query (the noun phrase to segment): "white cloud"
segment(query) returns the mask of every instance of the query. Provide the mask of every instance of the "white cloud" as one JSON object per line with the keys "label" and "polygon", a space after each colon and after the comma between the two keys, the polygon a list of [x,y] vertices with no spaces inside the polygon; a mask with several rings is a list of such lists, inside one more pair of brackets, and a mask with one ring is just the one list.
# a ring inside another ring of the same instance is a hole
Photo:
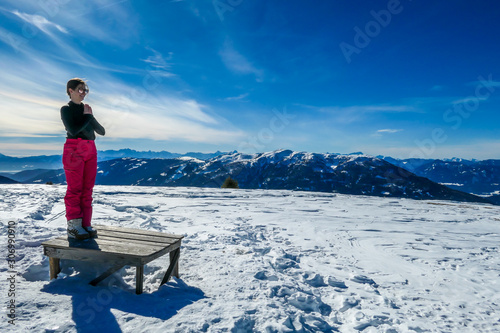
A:
{"label": "white cloud", "polygon": [[378,130],[370,136],[379,138],[381,137],[385,134],[392,134],[404,131],[401,129],[382,129]]}
{"label": "white cloud", "polygon": [[235,50],[232,44],[229,40],[226,40],[222,49],[219,54],[220,54],[222,60],[228,69],[232,71],[237,74],[251,74],[255,75],[257,81],[262,82],[263,80],[264,72],[256,67],[247,59],[241,54]]}
{"label": "white cloud", "polygon": [[46,154],[49,155],[62,154],[63,140],[58,143],[42,143],[44,144],[36,143],[27,143],[5,142],[0,142],[0,152],[5,155],[10,156],[14,156],[18,157],[25,156],[30,156]]}
{"label": "white cloud", "polygon": [[423,112],[419,109],[410,105],[365,105],[343,106],[324,106],[326,107],[298,104],[294,104],[300,107],[312,110],[314,112],[322,113],[333,116],[336,124],[349,124],[365,120],[367,114],[387,113],[419,113]]}
{"label": "white cloud", "polygon": [[237,96],[229,97],[222,99],[225,101],[239,101],[244,99],[249,96],[249,93],[244,93]]}
{"label": "white cloud", "polygon": [[[89,81],[91,92],[85,101],[93,106],[96,117],[107,130],[107,134],[102,140],[131,139],[171,140],[209,144],[225,144],[242,140],[244,133],[232,125],[225,119],[212,112],[210,107],[190,98],[182,98],[162,87],[147,89],[141,85],[141,79],[137,85],[119,80],[110,73],[97,70],[89,70],[86,77]],[[5,65],[0,83],[0,116],[3,120],[0,124],[0,143],[5,143],[8,137],[25,137],[24,141],[18,139],[19,143],[33,143],[29,138],[54,136],[63,138],[66,134],[60,118],[59,110],[68,100],[65,91],[66,80],[74,76],[63,66],[59,66],[56,62],[43,57],[32,59],[13,59],[5,54],[0,54],[0,62]]]}
{"label": "white cloud", "polygon": [[53,37],[53,32],[50,30],[54,28],[63,33],[68,34],[68,30],[58,24],[52,22],[40,15],[35,15],[24,13],[14,10],[12,13],[20,18],[25,21],[33,25],[48,35]]}
{"label": "white cloud", "polygon": [[11,46],[12,48],[18,52],[22,50],[25,46],[28,40],[25,38],[9,31],[1,27],[0,28],[0,41],[1,41],[6,44]]}
{"label": "white cloud", "polygon": [[210,119],[199,108],[196,102],[192,101],[172,100],[166,101],[169,99],[165,97],[161,99],[169,104],[168,108],[165,104],[164,109],[159,109],[157,105],[148,104],[134,105],[132,102],[128,108],[118,105],[113,106],[109,105],[104,106],[100,105],[99,113],[95,112],[96,116],[106,129],[108,137],[116,138],[137,139],[170,140],[179,140],[191,142],[197,142],[217,144],[224,143],[231,141],[240,140],[243,136],[243,132],[236,130],[228,130],[224,129],[219,126],[208,126],[202,122]]}
{"label": "white cloud", "polygon": [[390,113],[413,112],[418,112],[414,107],[405,105],[367,105],[363,106],[354,106],[348,107],[338,108],[338,110],[350,112],[373,113],[373,112],[378,113],[378,112],[383,113]]}
{"label": "white cloud", "polygon": [[410,105],[364,105],[342,106],[325,106],[325,107],[309,105],[299,104],[295,105],[299,106],[314,110],[318,112],[331,113],[352,113],[356,114],[363,113],[405,113],[403,112],[419,113],[422,111]]}
{"label": "white cloud", "polygon": [[500,87],[500,81],[494,81],[493,78],[492,74],[490,74],[486,76],[482,76],[482,75],[478,77],[478,81],[475,81],[468,84],[470,86],[480,87],[483,86],[487,88],[493,88],[488,90],[490,90],[490,92],[493,92],[495,87]]}
{"label": "white cloud", "polygon": [[36,96],[27,93],[13,94],[8,94],[3,91],[0,95],[0,116],[3,120],[0,123],[0,137],[4,137],[21,136],[26,137],[49,136],[56,136],[64,134],[64,130],[59,127],[60,120],[59,109],[62,105],[56,101],[48,99],[41,99]]}
{"label": "white cloud", "polygon": [[375,132],[380,134],[383,133],[395,133],[403,131],[402,129],[379,129],[381,130],[378,130]]}
{"label": "white cloud", "polygon": [[473,103],[471,104],[476,104],[480,101],[484,101],[488,99],[488,97],[474,97],[470,96],[472,97],[468,97],[456,100],[451,103],[452,105],[463,104],[468,104],[471,102]]}
{"label": "white cloud", "polygon": [[152,67],[165,70],[170,68],[170,66],[167,62],[167,61],[172,59],[174,53],[170,52],[168,58],[166,58],[159,52],[153,49],[148,47],[147,49],[153,52],[155,54],[152,56],[147,57],[149,58],[142,60],[145,62],[151,65]]}
{"label": "white cloud", "polygon": [[161,77],[167,77],[167,78],[175,76],[170,70],[172,65],[168,62],[173,59],[173,53],[169,51],[168,57],[164,57],[161,53],[153,49],[148,47],[147,49],[153,52],[153,55],[147,58],[142,60],[144,62],[148,64],[151,68],[147,69],[148,73],[152,75],[154,79],[161,82]]}

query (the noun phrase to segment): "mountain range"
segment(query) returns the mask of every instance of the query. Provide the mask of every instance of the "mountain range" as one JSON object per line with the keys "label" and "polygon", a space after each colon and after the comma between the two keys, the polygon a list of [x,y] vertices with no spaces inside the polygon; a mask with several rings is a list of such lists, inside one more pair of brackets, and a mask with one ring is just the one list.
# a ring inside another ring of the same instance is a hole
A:
{"label": "mountain range", "polygon": [[[238,181],[240,188],[283,189],[328,192],[423,199],[438,199],[497,203],[498,196],[483,197],[475,195],[473,191],[462,191],[480,189],[482,195],[494,193],[500,189],[495,181],[499,176],[500,161],[467,162],[432,160],[396,160],[389,157],[376,157],[359,154],[344,155],[297,152],[289,150],[276,151],[249,155],[237,152],[212,154],[196,157],[187,155],[171,158],[122,157],[99,162],[96,184],[107,185],[174,186],[220,187],[224,180],[229,176]],[[30,183],[65,183],[63,169],[51,170],[27,170],[10,176],[15,180]],[[431,178],[441,178],[438,182]]]}
{"label": "mountain range", "polygon": [[[42,169],[60,169],[63,167],[62,162],[62,155],[47,155],[23,157],[13,157],[0,154],[0,174],[9,175],[27,170]],[[203,159],[208,159],[224,153],[218,151],[214,153],[209,153],[189,152],[185,154],[173,153],[166,151],[157,152],[149,151],[139,151],[128,149],[122,149],[120,150],[112,150],[98,151],[98,161],[104,161],[113,159],[126,157],[141,158],[162,158],[166,159],[187,156]]]}
{"label": "mountain range", "polygon": [[388,157],[385,160],[395,165],[405,169],[418,175],[432,180],[458,190],[479,195],[496,195],[500,194],[500,160],[485,160],[481,161],[457,159],[447,160],[436,160],[414,159],[399,160]]}

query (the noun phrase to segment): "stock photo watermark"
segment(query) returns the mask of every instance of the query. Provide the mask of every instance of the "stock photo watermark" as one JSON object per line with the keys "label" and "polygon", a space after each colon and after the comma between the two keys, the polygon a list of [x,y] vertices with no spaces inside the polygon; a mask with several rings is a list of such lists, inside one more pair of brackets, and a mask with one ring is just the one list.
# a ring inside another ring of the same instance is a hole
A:
{"label": "stock photo watermark", "polygon": [[[480,108],[480,103],[488,100],[495,91],[495,80],[494,82],[491,74],[486,78],[482,75],[478,77],[478,80],[474,90],[474,94],[453,103],[453,106],[444,111],[442,118],[444,122],[451,125],[451,129],[455,131],[461,127],[465,119],[467,119]],[[438,144],[443,144],[448,138],[446,130],[440,127],[436,127],[431,132],[429,137],[423,140],[416,140],[414,141],[418,148],[411,153],[409,158],[426,158],[432,155],[435,151]]]}
{"label": "stock photo watermark", "polygon": [[[6,37],[9,39],[9,44],[13,46],[16,51],[19,51],[19,47],[23,44],[27,43],[31,39],[35,38],[40,32],[39,25],[43,25],[47,22],[47,18],[53,18],[59,14],[62,7],[70,2],[69,0],[40,0],[36,2],[41,10],[31,16],[33,17],[33,23],[26,21],[26,19],[21,29],[21,36],[11,32],[8,33]],[[13,13],[21,17],[19,12],[15,12]]]}
{"label": "stock photo watermark", "polygon": [[82,302],[75,307],[76,313],[83,318],[85,318],[84,321],[88,324],[96,318],[97,314],[107,309],[107,306],[113,301],[114,295],[120,293],[120,289],[113,287],[113,283],[118,280],[114,277],[110,277],[106,287],[108,288],[99,290],[95,297],[87,297],[84,302]]}
{"label": "stock photo watermark", "polygon": [[[496,91],[499,86],[498,82],[493,80],[492,73],[486,78],[480,75],[474,89],[474,94],[453,103],[453,106],[445,110],[442,116],[444,122],[451,125],[448,130],[456,131],[461,127],[465,119],[467,119],[480,108],[480,103],[489,99]],[[416,158],[423,159],[429,158],[436,150],[439,144],[443,144],[448,140],[447,130],[441,127],[437,127],[433,129],[428,137],[422,140],[415,140],[414,142],[417,147],[410,153],[408,158],[412,159]],[[409,177],[414,172],[412,164],[408,164],[408,171],[398,167],[398,174],[390,173],[386,174],[387,179],[395,183]]]}
{"label": "stock photo watermark", "polygon": [[275,135],[281,132],[290,124],[292,119],[296,118],[296,115],[287,112],[286,106],[280,111],[275,108],[272,111],[274,115],[269,121],[268,126],[264,127],[255,135],[248,138],[247,141],[243,141],[238,147],[238,151],[242,151],[250,149],[252,153],[257,153],[261,151],[275,139]]}
{"label": "stock photo watermark", "polygon": [[17,318],[16,313],[16,282],[17,272],[15,268],[16,260],[16,221],[9,221],[7,229],[7,263],[8,267],[7,274],[8,287],[7,292],[7,316],[9,324],[14,325]]}
{"label": "stock photo watermark", "polygon": [[362,50],[369,46],[369,45],[373,39],[380,35],[383,29],[387,27],[391,22],[394,16],[399,14],[404,10],[399,0],[389,0],[387,3],[386,9],[376,11],[371,9],[370,14],[373,20],[368,21],[361,29],[358,25],[353,28],[355,34],[351,44],[343,41],[339,45],[340,48],[348,64],[352,63],[352,56],[355,54],[360,54]]}
{"label": "stock photo watermark", "polygon": [[[296,115],[288,112],[285,106],[281,111],[275,108],[271,110],[273,115],[269,120],[268,124],[260,129],[256,134],[250,136],[239,144],[237,151],[253,154],[256,154],[261,152],[275,139],[276,135],[284,131],[287,126],[291,124],[291,120],[295,118]],[[231,178],[236,178],[244,169],[240,169],[235,173],[234,169],[232,169],[230,165],[223,165],[222,168]],[[215,180],[214,183],[220,187],[223,183],[225,179]]]}
{"label": "stock photo watermark", "polygon": [[[126,95],[121,95],[113,101],[113,107],[119,109],[121,113],[121,117],[125,120],[132,114],[132,109],[131,100],[135,104],[140,104],[148,99],[148,93],[150,93],[157,89],[162,85],[165,75],[160,74],[161,72],[156,68],[149,65],[144,68],[145,72],[141,82],[141,86],[133,88],[131,92]],[[110,132],[118,126],[115,124],[110,124],[108,127]]]}

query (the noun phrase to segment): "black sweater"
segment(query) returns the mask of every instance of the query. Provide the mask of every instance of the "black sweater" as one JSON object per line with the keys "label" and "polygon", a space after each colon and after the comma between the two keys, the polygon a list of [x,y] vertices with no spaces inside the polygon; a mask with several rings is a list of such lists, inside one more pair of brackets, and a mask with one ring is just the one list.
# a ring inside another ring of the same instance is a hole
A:
{"label": "black sweater", "polygon": [[66,129],[67,133],[67,138],[72,139],[80,138],[86,140],[95,140],[95,132],[101,135],[105,135],[105,130],[91,114],[84,114],[84,103],[76,104],[71,101],[69,103],[61,108],[61,118]]}

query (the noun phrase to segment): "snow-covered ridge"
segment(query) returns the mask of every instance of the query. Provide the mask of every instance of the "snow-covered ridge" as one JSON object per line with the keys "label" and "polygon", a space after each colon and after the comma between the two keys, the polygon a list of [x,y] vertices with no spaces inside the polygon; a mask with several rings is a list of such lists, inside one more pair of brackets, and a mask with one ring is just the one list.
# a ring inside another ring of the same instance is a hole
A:
{"label": "snow-covered ridge", "polygon": [[[289,150],[278,150],[270,152],[253,154],[245,154],[234,152],[217,156],[205,161],[187,157],[168,159],[158,159],[122,158],[98,163],[97,184],[108,185],[176,186],[220,187],[228,176],[235,179],[241,188],[252,189],[279,189],[317,191],[323,192],[413,198],[414,199],[445,199],[459,201],[467,201],[488,202],[488,199],[460,192],[418,176],[379,158],[363,154],[350,155],[297,152]],[[49,182],[56,183],[64,183],[65,179],[63,169],[36,177],[32,182],[41,183]]]}
{"label": "snow-covered ridge", "polygon": [[[429,159],[397,159],[385,156],[371,156],[360,153],[342,154],[296,152],[283,149],[257,154],[242,154],[237,152],[223,153],[217,152],[213,154],[187,153],[183,157],[195,157],[200,167],[197,172],[203,174],[211,173],[211,167],[223,164],[225,169],[229,172],[233,172],[234,167],[228,167],[229,163],[252,162],[255,166],[273,164],[287,165],[300,164],[306,165],[312,161],[325,161],[316,165],[313,170],[321,173],[329,174],[339,166],[341,161],[348,162],[356,159],[358,164],[378,162],[380,167],[382,160],[404,169],[421,177],[427,178],[437,183],[444,184],[450,188],[486,197],[500,205],[500,198],[497,194],[500,190],[500,160],[468,160],[457,158],[441,160]],[[0,169],[5,170],[28,169],[38,168],[41,170],[26,170],[15,174],[9,173],[0,174],[19,182],[40,183],[47,181],[61,182],[65,179],[57,179],[57,172],[45,169],[62,169],[61,156],[37,156],[22,158],[16,158],[0,155]],[[128,149],[117,151],[100,151],[98,155],[101,161],[106,161],[112,158],[134,158],[140,160],[155,160],[174,159],[182,155],[165,152],[139,152]],[[10,179],[0,178],[0,183],[13,183]],[[136,179],[122,184],[137,184],[141,182]],[[150,179],[154,183],[155,175],[149,175],[144,179]],[[112,175],[101,170],[100,174]],[[212,162],[202,163],[212,158]],[[158,174],[167,174],[163,170]],[[277,176],[282,179],[286,177]],[[282,157],[282,161],[277,161]],[[364,163],[360,160],[364,158]],[[43,173],[47,174],[40,177]],[[194,183],[190,184],[200,186]]]}

